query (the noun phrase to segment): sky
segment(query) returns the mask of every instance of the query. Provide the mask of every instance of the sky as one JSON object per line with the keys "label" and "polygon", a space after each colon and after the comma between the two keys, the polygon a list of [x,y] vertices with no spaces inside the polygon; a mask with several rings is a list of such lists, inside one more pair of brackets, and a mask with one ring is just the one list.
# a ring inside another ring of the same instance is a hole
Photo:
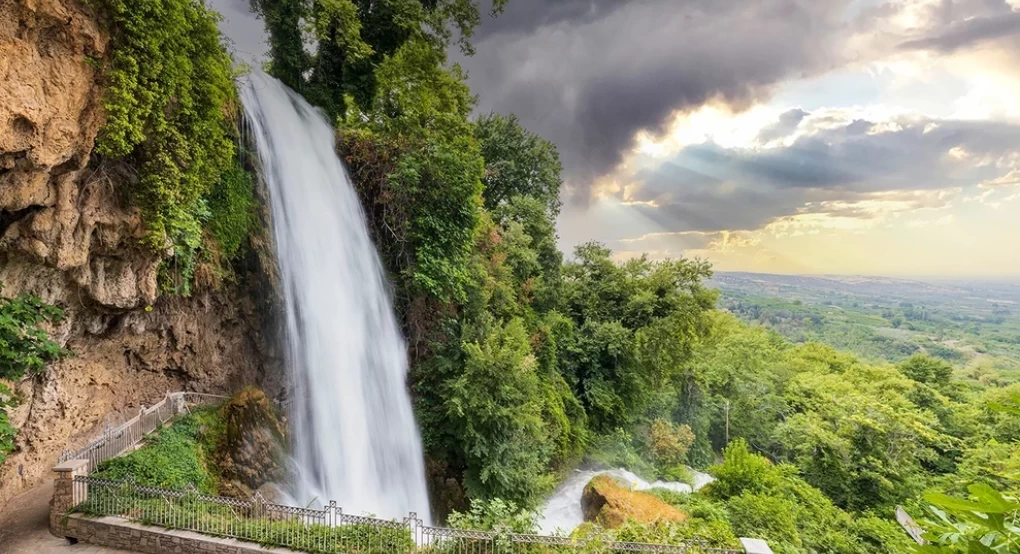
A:
{"label": "sky", "polygon": [[[558,223],[561,248],[569,254],[577,244],[596,239],[613,249],[618,260],[644,254],[656,259],[685,256],[710,260],[717,270],[910,276],[999,276],[1020,279],[1020,0],[511,0],[500,17],[485,16],[473,40],[477,53],[469,58],[451,51],[451,58],[466,69],[481,112],[516,113],[527,127],[557,144],[564,166],[563,208]],[[247,11],[247,0],[214,0],[238,49],[256,54],[265,50],[259,27]]]}

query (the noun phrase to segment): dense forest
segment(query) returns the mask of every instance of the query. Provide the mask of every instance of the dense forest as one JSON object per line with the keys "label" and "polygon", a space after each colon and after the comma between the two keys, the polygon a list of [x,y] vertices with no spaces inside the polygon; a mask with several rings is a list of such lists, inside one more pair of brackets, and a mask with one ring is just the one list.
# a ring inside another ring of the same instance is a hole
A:
{"label": "dense forest", "polygon": [[[779,553],[913,552],[913,542],[894,520],[895,506],[903,506],[929,531],[927,552],[1019,552],[1020,385],[958,379],[951,362],[918,353],[897,364],[863,360],[820,343],[794,344],[773,330],[747,324],[720,310],[709,263],[689,259],[616,261],[602,243],[583,244],[565,257],[557,248],[556,224],[562,178],[556,146],[527,130],[513,114],[478,114],[464,74],[446,55],[450,47],[471,54],[470,37],[482,14],[473,0],[252,0],[267,27],[271,57],[265,69],[321,108],[337,125],[337,148],[348,165],[391,282],[412,365],[409,382],[423,438],[436,513],[461,526],[488,526],[502,517],[524,522],[565,472],[585,460],[620,465],[654,478],[683,479],[688,467],[706,468],[717,480],[695,495],[655,494],[692,516],[685,523],[621,526],[615,536],[631,540],[674,540],[696,536],[724,546],[739,536],[763,537]],[[234,83],[238,76],[216,27],[217,17],[198,0],[96,0],[113,33],[114,56],[106,76],[108,121],[99,141],[99,156],[141,167],[131,200],[143,210],[151,248],[173,250],[162,271],[163,292],[178,295],[236,276],[234,268],[256,247],[255,175],[244,154]],[[0,366],[2,376],[39,367],[46,360],[62,354],[37,335],[37,322],[59,316],[25,298],[0,304],[0,341],[24,343],[29,354]],[[4,448],[4,421],[0,419],[0,449]]]}

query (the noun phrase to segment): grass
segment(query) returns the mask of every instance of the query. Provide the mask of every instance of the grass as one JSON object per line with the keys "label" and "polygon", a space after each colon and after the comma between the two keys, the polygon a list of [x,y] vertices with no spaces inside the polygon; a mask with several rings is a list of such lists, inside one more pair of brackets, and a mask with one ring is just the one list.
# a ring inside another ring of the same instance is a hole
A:
{"label": "grass", "polygon": [[203,493],[215,494],[218,488],[218,475],[215,467],[210,460],[218,442],[223,435],[224,425],[217,406],[195,408],[191,413],[176,420],[172,425],[162,428],[145,438],[142,447],[128,454],[108,460],[100,464],[93,477],[117,481],[122,481],[131,478],[140,485],[183,490],[191,484]]}

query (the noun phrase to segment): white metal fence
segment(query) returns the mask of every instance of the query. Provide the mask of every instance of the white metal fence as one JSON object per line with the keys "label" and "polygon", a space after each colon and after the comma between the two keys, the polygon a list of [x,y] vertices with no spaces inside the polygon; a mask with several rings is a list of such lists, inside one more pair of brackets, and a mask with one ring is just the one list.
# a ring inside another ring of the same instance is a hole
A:
{"label": "white metal fence", "polygon": [[74,478],[75,497],[84,499],[74,510],[88,516],[115,516],[165,528],[193,531],[208,535],[226,537],[316,554],[567,554],[651,553],[674,554],[741,554],[743,550],[709,547],[705,542],[694,540],[672,545],[613,541],[611,537],[598,533],[582,538],[575,538],[514,533],[508,529],[485,531],[444,528],[425,525],[413,512],[401,521],[345,514],[333,501],[321,509],[303,508],[270,503],[257,494],[248,500],[200,494],[196,489],[171,490],[139,485],[132,480],[113,481],[84,476]]}
{"label": "white metal fence", "polygon": [[160,402],[148,407],[142,407],[137,415],[115,428],[107,427],[103,434],[77,451],[64,450],[57,463],[78,459],[85,459],[89,461],[89,472],[93,472],[102,461],[118,456],[134,446],[145,436],[178,414],[186,413],[192,406],[221,402],[227,398],[223,396],[189,392],[168,393]]}

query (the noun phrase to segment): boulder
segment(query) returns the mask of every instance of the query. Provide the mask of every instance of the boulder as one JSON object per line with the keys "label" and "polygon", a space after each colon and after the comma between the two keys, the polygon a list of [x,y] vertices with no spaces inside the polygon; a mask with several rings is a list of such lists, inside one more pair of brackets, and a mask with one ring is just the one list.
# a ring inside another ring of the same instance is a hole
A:
{"label": "boulder", "polygon": [[220,493],[227,496],[248,498],[257,490],[266,490],[265,485],[285,481],[287,477],[285,427],[279,419],[273,406],[263,391],[250,386],[240,392],[221,407],[221,418],[225,427],[214,451],[213,460],[220,474]]}
{"label": "boulder", "polygon": [[605,474],[594,477],[585,487],[580,501],[585,521],[597,523],[606,528],[616,528],[629,520],[644,524],[650,524],[658,522],[683,522],[688,518],[687,514],[655,497],[646,493],[629,490]]}

